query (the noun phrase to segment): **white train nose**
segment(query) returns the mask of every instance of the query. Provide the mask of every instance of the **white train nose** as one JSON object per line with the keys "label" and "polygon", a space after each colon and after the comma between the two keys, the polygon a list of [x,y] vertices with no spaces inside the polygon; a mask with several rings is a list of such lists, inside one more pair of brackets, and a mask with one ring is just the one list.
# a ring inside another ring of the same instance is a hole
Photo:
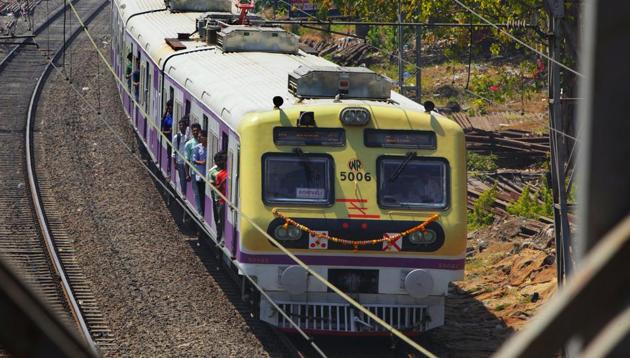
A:
{"label": "white train nose", "polygon": [[425,270],[421,269],[417,269],[408,273],[405,278],[404,282],[404,286],[407,291],[409,295],[415,298],[424,298],[428,296],[433,291],[434,281],[430,273]]}

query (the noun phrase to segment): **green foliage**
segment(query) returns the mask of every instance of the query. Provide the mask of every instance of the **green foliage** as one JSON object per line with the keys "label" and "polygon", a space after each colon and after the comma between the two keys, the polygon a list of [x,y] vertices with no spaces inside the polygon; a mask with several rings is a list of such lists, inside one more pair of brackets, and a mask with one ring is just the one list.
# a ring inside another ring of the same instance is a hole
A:
{"label": "green foliage", "polygon": [[543,181],[543,186],[539,192],[539,196],[543,202],[539,211],[540,214],[544,216],[551,217],[553,216],[553,207],[554,203],[553,198],[553,194],[551,188],[547,185],[546,181]]}
{"label": "green foliage", "polygon": [[396,33],[394,27],[371,27],[368,33],[366,38],[368,43],[380,49],[391,52],[396,52]]}
{"label": "green foliage", "polygon": [[528,185],[526,185],[520,195],[517,201],[507,207],[507,211],[511,214],[531,218],[533,218],[537,216],[535,212],[536,201],[530,194],[530,190]]}
{"label": "green foliage", "polygon": [[497,190],[496,185],[491,188],[483,192],[475,202],[473,205],[473,209],[468,214],[468,227],[472,230],[485,226],[492,224],[494,220],[494,215],[491,210],[492,205],[496,199],[496,192]]}
{"label": "green foliage", "polygon": [[471,90],[476,93],[495,102],[503,103],[510,99],[518,98],[522,95],[527,98],[531,98],[532,94],[540,90],[543,82],[527,77],[534,71],[531,67],[532,63],[525,62],[518,70],[510,68],[503,67],[496,73],[485,72],[476,74],[471,78]]}
{"label": "green foliage", "polygon": [[[489,20],[496,23],[512,22],[517,20],[530,22],[537,21],[542,28],[546,28],[544,10],[540,4],[540,0],[523,0],[515,1],[493,0],[468,0],[464,3],[472,9],[480,13]],[[470,23],[471,21],[482,22],[475,17],[455,2],[446,0],[419,1],[415,0],[402,0],[401,7],[404,21]],[[333,5],[344,15],[365,21],[397,21],[398,1],[386,0],[310,0],[320,8],[319,16],[324,18],[327,12]],[[476,53],[483,53],[497,55],[499,51],[519,49],[520,45],[516,44],[504,35],[491,28],[475,29],[474,35],[475,49]],[[469,30],[460,28],[442,28],[426,29],[434,34],[437,39],[447,39],[456,45],[446,50],[451,50],[453,55],[466,53],[470,39]],[[525,35],[532,35],[531,31],[515,30],[511,32],[521,37]],[[418,4],[422,5],[418,15]]]}
{"label": "green foliage", "polygon": [[543,185],[537,196],[530,193],[529,185],[526,185],[523,190],[517,201],[508,206],[507,210],[510,214],[530,218],[535,218],[539,216],[545,216],[549,217],[553,215],[553,197],[552,192],[543,180]]}
{"label": "green foliage", "polygon": [[497,161],[498,157],[494,154],[486,155],[482,155],[472,152],[467,152],[467,169],[469,172],[484,171],[496,171],[497,167]]}

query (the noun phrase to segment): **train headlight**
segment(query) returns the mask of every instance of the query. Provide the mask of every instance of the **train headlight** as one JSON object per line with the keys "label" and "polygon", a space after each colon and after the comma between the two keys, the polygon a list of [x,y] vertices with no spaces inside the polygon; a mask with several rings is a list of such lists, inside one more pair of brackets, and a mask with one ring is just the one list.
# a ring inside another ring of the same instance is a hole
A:
{"label": "train headlight", "polygon": [[340,118],[341,122],[345,125],[356,126],[364,126],[369,122],[370,118],[370,114],[368,110],[363,108],[345,108],[341,113]]}
{"label": "train headlight", "polygon": [[409,241],[413,244],[417,245],[422,244],[431,244],[435,242],[437,238],[435,231],[431,230],[426,230],[425,232],[419,231],[414,232],[408,235]]}
{"label": "train headlight", "polygon": [[289,225],[288,230],[288,236],[290,240],[296,240],[300,239],[302,235],[302,231],[296,227],[292,225]]}
{"label": "train headlight", "polygon": [[298,228],[293,225],[288,225],[285,229],[285,225],[280,225],[275,228],[274,232],[274,236],[277,240],[281,241],[294,240],[298,240],[302,237],[302,232]]}

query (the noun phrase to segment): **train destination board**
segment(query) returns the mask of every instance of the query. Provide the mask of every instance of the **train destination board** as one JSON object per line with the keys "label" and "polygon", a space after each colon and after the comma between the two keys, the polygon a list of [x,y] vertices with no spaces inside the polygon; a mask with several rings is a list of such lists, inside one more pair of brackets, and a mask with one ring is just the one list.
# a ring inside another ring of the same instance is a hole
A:
{"label": "train destination board", "polygon": [[275,127],[273,134],[274,143],[278,145],[282,145],[305,146],[309,145],[314,146],[336,146],[340,147],[345,145],[346,138],[345,135],[345,130],[340,128],[315,128],[293,127]]}
{"label": "train destination board", "polygon": [[437,146],[435,133],[430,131],[391,130],[366,129],[364,133],[364,142],[367,147],[378,147],[401,148],[428,149],[436,149]]}

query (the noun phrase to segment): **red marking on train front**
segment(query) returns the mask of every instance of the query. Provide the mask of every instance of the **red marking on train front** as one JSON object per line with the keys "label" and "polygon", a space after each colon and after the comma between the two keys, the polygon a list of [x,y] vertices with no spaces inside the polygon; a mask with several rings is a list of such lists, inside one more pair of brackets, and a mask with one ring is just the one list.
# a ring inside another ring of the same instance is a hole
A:
{"label": "red marking on train front", "polygon": [[343,198],[339,199],[336,199],[336,202],[357,202],[366,203],[369,201],[366,199],[348,199]]}
{"label": "red marking on train front", "polygon": [[348,214],[348,217],[351,218],[371,218],[376,219],[380,218],[380,215],[376,215],[360,214]]}
{"label": "red marking on train front", "polygon": [[369,214],[367,213],[368,207],[361,203],[368,203],[368,199],[357,199],[359,198],[353,199],[341,198],[336,200],[336,202],[348,203],[347,204],[346,208],[350,211],[351,210],[357,211],[361,214],[356,213],[354,214],[348,214],[348,218],[354,218],[375,219],[379,219],[381,215]]}

